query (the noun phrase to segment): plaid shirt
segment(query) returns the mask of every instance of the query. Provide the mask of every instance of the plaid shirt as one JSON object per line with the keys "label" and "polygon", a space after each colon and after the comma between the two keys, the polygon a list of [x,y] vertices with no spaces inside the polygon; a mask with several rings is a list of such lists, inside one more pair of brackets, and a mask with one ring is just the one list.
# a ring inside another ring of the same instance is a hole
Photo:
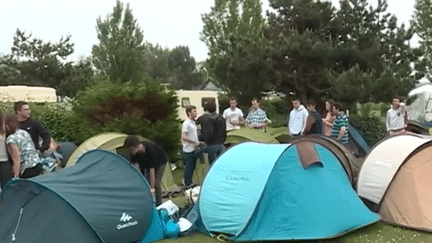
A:
{"label": "plaid shirt", "polygon": [[[267,119],[266,112],[259,108],[255,110],[251,109],[246,119],[246,122],[250,125],[254,126],[261,125],[265,123],[266,123]],[[264,130],[264,128],[263,128],[260,130]]]}

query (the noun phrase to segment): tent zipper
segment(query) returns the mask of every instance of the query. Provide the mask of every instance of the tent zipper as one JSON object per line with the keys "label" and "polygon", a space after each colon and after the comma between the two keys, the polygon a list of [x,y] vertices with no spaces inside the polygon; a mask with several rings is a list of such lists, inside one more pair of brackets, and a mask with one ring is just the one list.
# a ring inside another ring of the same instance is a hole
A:
{"label": "tent zipper", "polygon": [[10,242],[14,242],[16,239],[16,237],[15,236],[19,226],[23,211],[23,206],[20,210],[18,221],[15,229],[13,233],[12,234],[12,241]]}

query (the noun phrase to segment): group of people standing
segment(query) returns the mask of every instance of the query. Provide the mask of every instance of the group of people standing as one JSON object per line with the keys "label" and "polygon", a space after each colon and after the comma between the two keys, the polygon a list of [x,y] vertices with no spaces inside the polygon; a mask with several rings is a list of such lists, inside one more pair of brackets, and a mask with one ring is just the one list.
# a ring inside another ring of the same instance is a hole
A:
{"label": "group of people standing", "polygon": [[[183,147],[183,153],[185,166],[184,179],[184,184],[187,186],[192,183],[192,177],[199,155],[198,151],[202,151],[201,147],[205,144],[207,145],[207,150],[210,165],[212,165],[213,161],[224,152],[224,144],[226,137],[226,132],[240,128],[243,124],[247,127],[264,131],[269,121],[265,111],[260,108],[260,100],[256,98],[251,99],[251,107],[245,120],[243,111],[237,107],[237,101],[235,97],[231,97],[229,101],[230,106],[224,111],[222,115],[216,113],[216,106],[214,102],[207,102],[204,106],[205,113],[198,118],[197,110],[195,106],[190,106],[186,108],[187,119],[183,122],[181,139]],[[293,109],[290,113],[288,124],[290,134],[293,138],[309,134],[323,134],[333,137],[343,144],[348,144],[348,119],[344,111],[341,103],[330,100],[326,100],[326,115],[323,119],[316,109],[316,102],[313,100],[309,100],[306,105],[307,109],[302,105],[299,98],[292,98]],[[201,124],[201,131],[200,136],[197,126]]]}
{"label": "group of people standing", "polygon": [[326,114],[324,118],[316,109],[316,104],[315,100],[308,100],[306,103],[306,108],[302,105],[300,99],[296,97],[292,98],[293,109],[290,113],[289,117],[288,126],[290,135],[294,138],[310,134],[326,135],[334,138],[343,144],[348,144],[348,126],[349,124],[347,116],[344,111],[342,104],[339,102],[335,102],[330,99],[325,102],[326,110]]}
{"label": "group of people standing", "polygon": [[[229,107],[221,114],[216,113],[216,104],[211,101],[204,104],[204,113],[199,117],[195,106],[186,107],[187,119],[182,123],[181,136],[183,155],[185,168],[183,182],[185,186],[191,185],[193,173],[198,159],[203,151],[204,145],[208,156],[210,166],[224,151],[224,146],[227,132],[236,129],[240,129],[242,125],[264,131],[269,121],[265,112],[260,107],[260,101],[256,98],[252,99],[250,110],[245,120],[242,109],[237,107],[237,101],[235,97],[231,97],[229,101]],[[293,108],[289,116],[288,123],[289,133],[294,138],[310,134],[326,135],[334,138],[343,144],[348,144],[348,119],[341,104],[330,99],[325,102],[326,112],[324,118],[316,109],[316,103],[313,99],[306,102],[306,108],[302,105],[299,98],[292,98]],[[151,187],[155,192],[157,205],[162,202],[162,192],[161,183],[168,157],[164,149],[156,143],[149,140],[141,141],[135,136],[128,136],[123,146],[129,149],[131,163],[139,168],[149,182]],[[400,132],[400,126],[404,126],[403,118],[405,113],[404,106],[399,104],[399,98],[393,100],[393,105],[387,115],[387,125],[391,132]]]}
{"label": "group of people standing", "polygon": [[[190,106],[186,107],[187,118],[182,125],[182,130],[181,139],[183,147],[183,156],[185,165],[184,180],[184,184],[187,186],[192,184],[192,178],[200,152],[202,152],[202,148],[205,144],[210,166],[224,151],[224,145],[226,138],[226,133],[231,130],[238,129],[243,125],[255,129],[264,131],[268,123],[268,119],[266,113],[259,107],[260,103],[259,99],[255,98],[251,99],[251,107],[245,120],[243,111],[237,107],[237,98],[231,97],[229,101],[229,107],[224,111],[222,115],[216,113],[216,104],[211,101],[204,104],[204,114],[197,118],[197,110],[195,106]],[[202,127],[199,134],[197,125]]]}
{"label": "group of people standing", "polygon": [[44,156],[44,152],[50,148],[51,142],[51,137],[44,127],[30,117],[30,108],[27,102],[19,101],[14,104],[14,114],[4,116],[4,114],[0,109],[0,183],[2,188],[13,178],[28,178],[42,174],[51,171],[55,168],[59,161],[52,157]]}

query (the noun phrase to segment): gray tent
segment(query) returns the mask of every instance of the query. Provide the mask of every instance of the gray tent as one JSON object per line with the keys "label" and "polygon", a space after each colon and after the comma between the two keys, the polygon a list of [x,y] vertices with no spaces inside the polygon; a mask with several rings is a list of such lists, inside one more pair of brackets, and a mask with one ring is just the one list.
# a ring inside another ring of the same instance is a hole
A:
{"label": "gray tent", "polygon": [[4,242],[132,242],[138,241],[147,242],[163,238],[163,225],[154,206],[153,199],[148,183],[138,170],[131,166],[129,162],[117,154],[103,150],[91,150],[82,155],[74,166],[52,173],[28,179],[19,179],[11,181],[1,193],[0,226],[0,239]]}

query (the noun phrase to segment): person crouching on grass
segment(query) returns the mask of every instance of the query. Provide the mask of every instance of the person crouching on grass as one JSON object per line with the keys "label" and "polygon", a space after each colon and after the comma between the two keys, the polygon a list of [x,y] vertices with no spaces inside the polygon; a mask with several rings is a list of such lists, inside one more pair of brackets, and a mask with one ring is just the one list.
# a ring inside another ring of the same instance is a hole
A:
{"label": "person crouching on grass", "polygon": [[166,164],[168,160],[168,157],[164,149],[159,145],[152,141],[148,140],[140,141],[138,137],[134,136],[128,136],[125,141],[123,146],[129,150],[130,158],[130,163],[138,167],[141,172],[145,177],[149,183],[152,190],[154,190],[156,198],[156,207],[162,203],[162,180],[165,169]]}

